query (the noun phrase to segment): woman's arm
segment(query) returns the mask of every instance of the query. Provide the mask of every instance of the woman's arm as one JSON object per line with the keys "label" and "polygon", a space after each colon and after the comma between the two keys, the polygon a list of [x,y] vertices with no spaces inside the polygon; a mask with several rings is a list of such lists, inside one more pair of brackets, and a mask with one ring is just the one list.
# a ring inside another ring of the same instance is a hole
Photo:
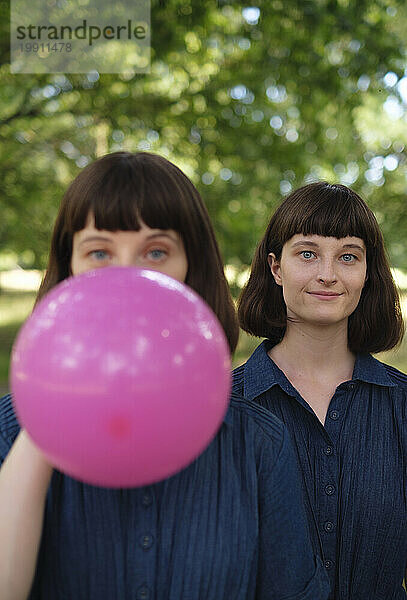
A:
{"label": "woman's arm", "polygon": [[2,600],[27,600],[33,581],[41,537],[45,502],[47,491],[52,473],[52,468],[45,460],[42,454],[23,429],[18,436],[0,470],[0,596]]}

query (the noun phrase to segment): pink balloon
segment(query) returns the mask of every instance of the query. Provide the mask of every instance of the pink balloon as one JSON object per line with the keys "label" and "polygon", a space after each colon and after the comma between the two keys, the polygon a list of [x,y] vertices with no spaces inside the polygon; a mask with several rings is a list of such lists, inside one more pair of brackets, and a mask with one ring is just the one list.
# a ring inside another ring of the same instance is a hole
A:
{"label": "pink balloon", "polygon": [[20,331],[13,349],[11,365],[11,388],[19,421],[52,464],[65,473],[85,482],[108,487],[128,487],[145,485],[166,478],[188,465],[207,447],[219,428],[227,408],[230,389],[230,361],[228,347],[223,330],[212,311],[194,291],[163,273],[143,269],[120,267],[108,267],[70,278],[57,285],[41,301]]}

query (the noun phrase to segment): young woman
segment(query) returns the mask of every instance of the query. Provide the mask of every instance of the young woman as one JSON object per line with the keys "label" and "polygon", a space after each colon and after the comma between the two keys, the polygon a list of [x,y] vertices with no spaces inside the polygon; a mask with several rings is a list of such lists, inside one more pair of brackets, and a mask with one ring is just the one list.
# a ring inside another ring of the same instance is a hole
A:
{"label": "young woman", "polygon": [[304,186],[287,197],[273,215],[254,257],[250,278],[240,298],[239,311],[241,326],[251,334],[267,338],[244,365],[234,371],[234,389],[279,417],[289,429],[300,468],[314,550],[321,551],[331,583],[331,600],[401,600],[407,598],[402,584],[407,564],[407,376],[377,360],[369,354],[394,348],[402,340],[403,328],[399,299],[386,258],[382,236],[373,213],[356,193],[344,186],[321,182]]}
{"label": "young woman", "polygon": [[[194,463],[171,478],[143,488],[114,490],[84,484],[52,469],[24,430],[20,432],[9,395],[0,402],[0,457],[5,460],[0,472],[0,599],[60,600],[170,600],[327,599],[329,585],[321,563],[312,553],[293,452],[283,425],[267,412],[240,399],[232,399],[224,422],[212,443]],[[39,297],[67,276],[110,265],[132,265],[159,270],[191,286],[209,303],[223,325],[232,352],[237,342],[238,326],[213,230],[201,198],[189,179],[174,165],[157,155],[119,152],[102,158],[83,170],[66,192],[55,224],[49,264]]]}

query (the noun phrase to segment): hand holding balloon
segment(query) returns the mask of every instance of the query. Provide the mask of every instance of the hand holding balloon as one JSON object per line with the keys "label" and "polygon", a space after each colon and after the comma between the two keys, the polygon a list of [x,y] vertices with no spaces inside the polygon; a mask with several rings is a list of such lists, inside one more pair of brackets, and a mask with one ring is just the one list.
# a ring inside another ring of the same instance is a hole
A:
{"label": "hand holding balloon", "polygon": [[222,329],[209,307],[188,287],[159,272],[126,267],[109,267],[68,279],[57,286],[40,302],[21,330],[14,346],[11,367],[11,385],[17,414],[22,425],[50,462],[65,473],[91,484],[113,487],[125,487],[145,485],[172,475],[194,460],[210,442],[221,423],[227,407],[230,384],[230,364],[228,346]]}

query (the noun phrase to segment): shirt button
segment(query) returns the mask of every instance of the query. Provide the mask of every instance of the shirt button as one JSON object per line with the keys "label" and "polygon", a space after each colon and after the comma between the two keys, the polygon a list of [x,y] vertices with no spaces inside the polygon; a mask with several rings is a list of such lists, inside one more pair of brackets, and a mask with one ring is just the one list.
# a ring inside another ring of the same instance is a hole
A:
{"label": "shirt button", "polygon": [[329,417],[333,420],[337,420],[339,417],[340,416],[338,411],[334,410],[332,410],[329,415]]}
{"label": "shirt button", "polygon": [[150,596],[151,597],[149,588],[147,586],[143,585],[144,586],[139,587],[137,591],[137,595],[136,596],[137,600],[149,600]]}
{"label": "shirt button", "polygon": [[332,532],[334,528],[334,523],[328,521],[324,523],[324,530],[329,533],[330,532]]}
{"label": "shirt button", "polygon": [[151,495],[146,493],[147,494],[144,494],[142,498],[142,502],[143,506],[147,507],[151,505],[152,503],[152,497]]}
{"label": "shirt button", "polygon": [[154,542],[153,536],[149,535],[145,535],[140,538],[140,544],[143,549],[147,550],[151,548]]}
{"label": "shirt button", "polygon": [[325,492],[327,495],[331,495],[335,492],[335,488],[334,486],[329,484],[330,485],[325,486]]}
{"label": "shirt button", "polygon": [[323,449],[324,454],[328,456],[332,455],[333,452],[333,448],[330,446],[328,446]]}
{"label": "shirt button", "polygon": [[355,388],[355,384],[353,383],[349,383],[348,388],[349,390],[353,390]]}
{"label": "shirt button", "polygon": [[325,568],[328,570],[330,570],[333,566],[333,561],[329,560],[325,560],[324,563]]}

